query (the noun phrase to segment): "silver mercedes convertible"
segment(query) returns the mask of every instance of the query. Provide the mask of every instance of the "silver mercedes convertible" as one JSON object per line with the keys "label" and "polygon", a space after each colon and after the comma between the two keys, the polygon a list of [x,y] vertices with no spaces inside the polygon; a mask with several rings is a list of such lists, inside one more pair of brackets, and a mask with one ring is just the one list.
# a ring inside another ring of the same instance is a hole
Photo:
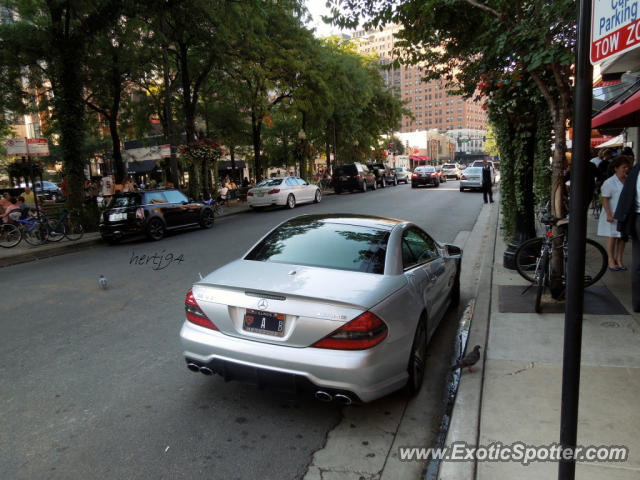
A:
{"label": "silver mercedes convertible", "polygon": [[409,395],[417,393],[423,382],[427,344],[449,306],[459,303],[461,248],[451,245],[442,245],[417,226],[407,221],[362,215],[331,214],[298,216],[279,225],[258,242],[245,256],[214,271],[192,286],[185,299],[186,319],[180,333],[188,368],[193,371],[251,383],[257,386],[311,393],[320,400],[344,403],[369,402],[404,387]]}

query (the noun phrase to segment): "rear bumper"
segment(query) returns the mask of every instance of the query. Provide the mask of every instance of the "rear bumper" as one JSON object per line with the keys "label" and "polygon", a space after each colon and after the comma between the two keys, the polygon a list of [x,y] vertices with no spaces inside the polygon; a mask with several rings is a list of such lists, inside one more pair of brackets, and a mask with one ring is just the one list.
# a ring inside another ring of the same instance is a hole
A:
{"label": "rear bumper", "polygon": [[260,207],[276,205],[286,205],[286,199],[282,200],[279,196],[268,195],[264,194],[266,195],[263,197],[252,196],[247,198],[247,205],[255,207]]}
{"label": "rear bumper", "polygon": [[133,223],[128,222],[116,223],[104,223],[99,225],[99,231],[103,239],[117,238],[121,238],[128,235],[144,234],[146,231],[146,223],[140,220]]}
{"label": "rear bumper", "polygon": [[[197,365],[206,366],[227,380],[236,380],[256,385],[294,392],[314,390],[347,394],[356,401],[369,402],[403,387],[408,377],[405,369],[390,376],[390,357],[406,356],[391,344],[383,343],[371,349],[355,351],[343,351],[314,348],[297,348],[258,342],[230,336],[203,328],[185,321],[180,333],[185,359]],[[404,360],[400,363],[406,367]]]}
{"label": "rear bumper", "polygon": [[413,185],[436,185],[437,181],[437,177],[432,177],[430,178],[412,178],[411,181]]}
{"label": "rear bumper", "polygon": [[483,188],[482,187],[482,182],[470,181],[465,180],[461,180],[460,183],[460,188],[479,189]]}

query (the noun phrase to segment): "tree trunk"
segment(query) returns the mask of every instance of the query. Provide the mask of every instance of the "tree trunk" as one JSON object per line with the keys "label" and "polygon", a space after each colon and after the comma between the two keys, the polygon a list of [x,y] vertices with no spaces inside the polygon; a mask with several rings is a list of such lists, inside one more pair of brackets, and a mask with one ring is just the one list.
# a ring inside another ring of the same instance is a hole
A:
{"label": "tree trunk", "polygon": [[263,171],[262,163],[261,158],[261,119],[259,122],[257,119],[255,113],[252,112],[252,135],[254,154],[254,164],[256,179],[257,180],[262,177]]}
{"label": "tree trunk", "polygon": [[[563,201],[564,183],[564,172],[566,168],[566,141],[564,136],[566,120],[566,109],[561,108],[554,116],[555,148],[553,159],[551,185],[552,183],[551,202],[552,214],[558,218],[564,218],[567,213],[567,208]],[[564,272],[564,262],[563,253],[561,248],[554,248],[552,258],[552,276],[550,280],[550,290],[551,294],[554,299],[562,299],[564,295],[564,288],[562,279]],[[554,227],[554,235],[558,235],[563,232],[566,232],[566,226]]]}
{"label": "tree trunk", "polygon": [[178,164],[176,152],[175,130],[174,128],[172,107],[171,100],[169,69],[169,64],[167,50],[167,46],[163,44],[162,49],[163,70],[164,88],[164,106],[167,134],[167,139],[170,144],[170,150],[171,154],[170,158],[169,175],[169,179],[177,189],[180,183],[178,172]]}

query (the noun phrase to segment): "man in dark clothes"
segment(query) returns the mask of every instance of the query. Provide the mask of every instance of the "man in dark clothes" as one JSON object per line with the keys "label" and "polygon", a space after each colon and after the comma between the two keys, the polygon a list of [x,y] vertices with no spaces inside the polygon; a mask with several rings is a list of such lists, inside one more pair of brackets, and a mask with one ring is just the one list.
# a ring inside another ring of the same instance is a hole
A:
{"label": "man in dark clothes", "polygon": [[617,230],[621,232],[623,238],[632,237],[632,262],[631,273],[632,307],[635,312],[640,312],[640,191],[640,163],[637,163],[628,173],[621,193],[618,202],[614,217],[618,222]]}
{"label": "man in dark clothes", "polygon": [[487,195],[488,195],[490,203],[493,203],[492,190],[492,168],[485,159],[483,160],[482,175],[482,183],[483,199],[485,204],[488,203],[487,199]]}

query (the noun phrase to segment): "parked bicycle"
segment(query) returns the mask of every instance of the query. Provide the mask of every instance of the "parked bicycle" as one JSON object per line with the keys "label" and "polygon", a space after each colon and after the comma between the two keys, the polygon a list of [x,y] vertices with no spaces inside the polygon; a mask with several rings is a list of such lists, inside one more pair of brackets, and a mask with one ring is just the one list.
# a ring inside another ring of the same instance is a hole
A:
{"label": "parked bicycle", "polygon": [[226,199],[219,195],[217,199],[209,198],[208,200],[204,200],[203,203],[209,205],[213,208],[214,214],[219,216],[223,214],[224,210],[223,206],[226,201]]}
{"label": "parked bicycle", "polygon": [[56,242],[65,237],[69,240],[74,241],[78,240],[83,237],[84,231],[81,222],[80,217],[65,210],[63,210],[58,218],[50,218],[45,214],[41,212],[41,221],[46,224],[48,232],[48,241]]}
{"label": "parked bicycle", "polygon": [[20,242],[22,238],[22,234],[20,230],[16,225],[9,223],[0,223],[0,246],[4,248],[11,248],[15,246]]}
{"label": "parked bicycle", "polygon": [[[521,276],[531,283],[523,292],[524,293],[532,286],[536,285],[535,313],[541,313],[541,298],[545,288],[550,286],[552,270],[551,260],[553,252],[562,249],[563,260],[562,279],[562,285],[566,286],[566,273],[568,254],[568,237],[566,231],[554,236],[552,230],[554,225],[560,226],[568,222],[551,216],[549,202],[546,206],[542,211],[541,222],[545,227],[545,233],[544,237],[533,238],[520,245],[515,254],[516,269]],[[585,255],[584,288],[592,285],[598,281],[605,273],[607,266],[607,255],[605,250],[598,242],[586,238]]]}

